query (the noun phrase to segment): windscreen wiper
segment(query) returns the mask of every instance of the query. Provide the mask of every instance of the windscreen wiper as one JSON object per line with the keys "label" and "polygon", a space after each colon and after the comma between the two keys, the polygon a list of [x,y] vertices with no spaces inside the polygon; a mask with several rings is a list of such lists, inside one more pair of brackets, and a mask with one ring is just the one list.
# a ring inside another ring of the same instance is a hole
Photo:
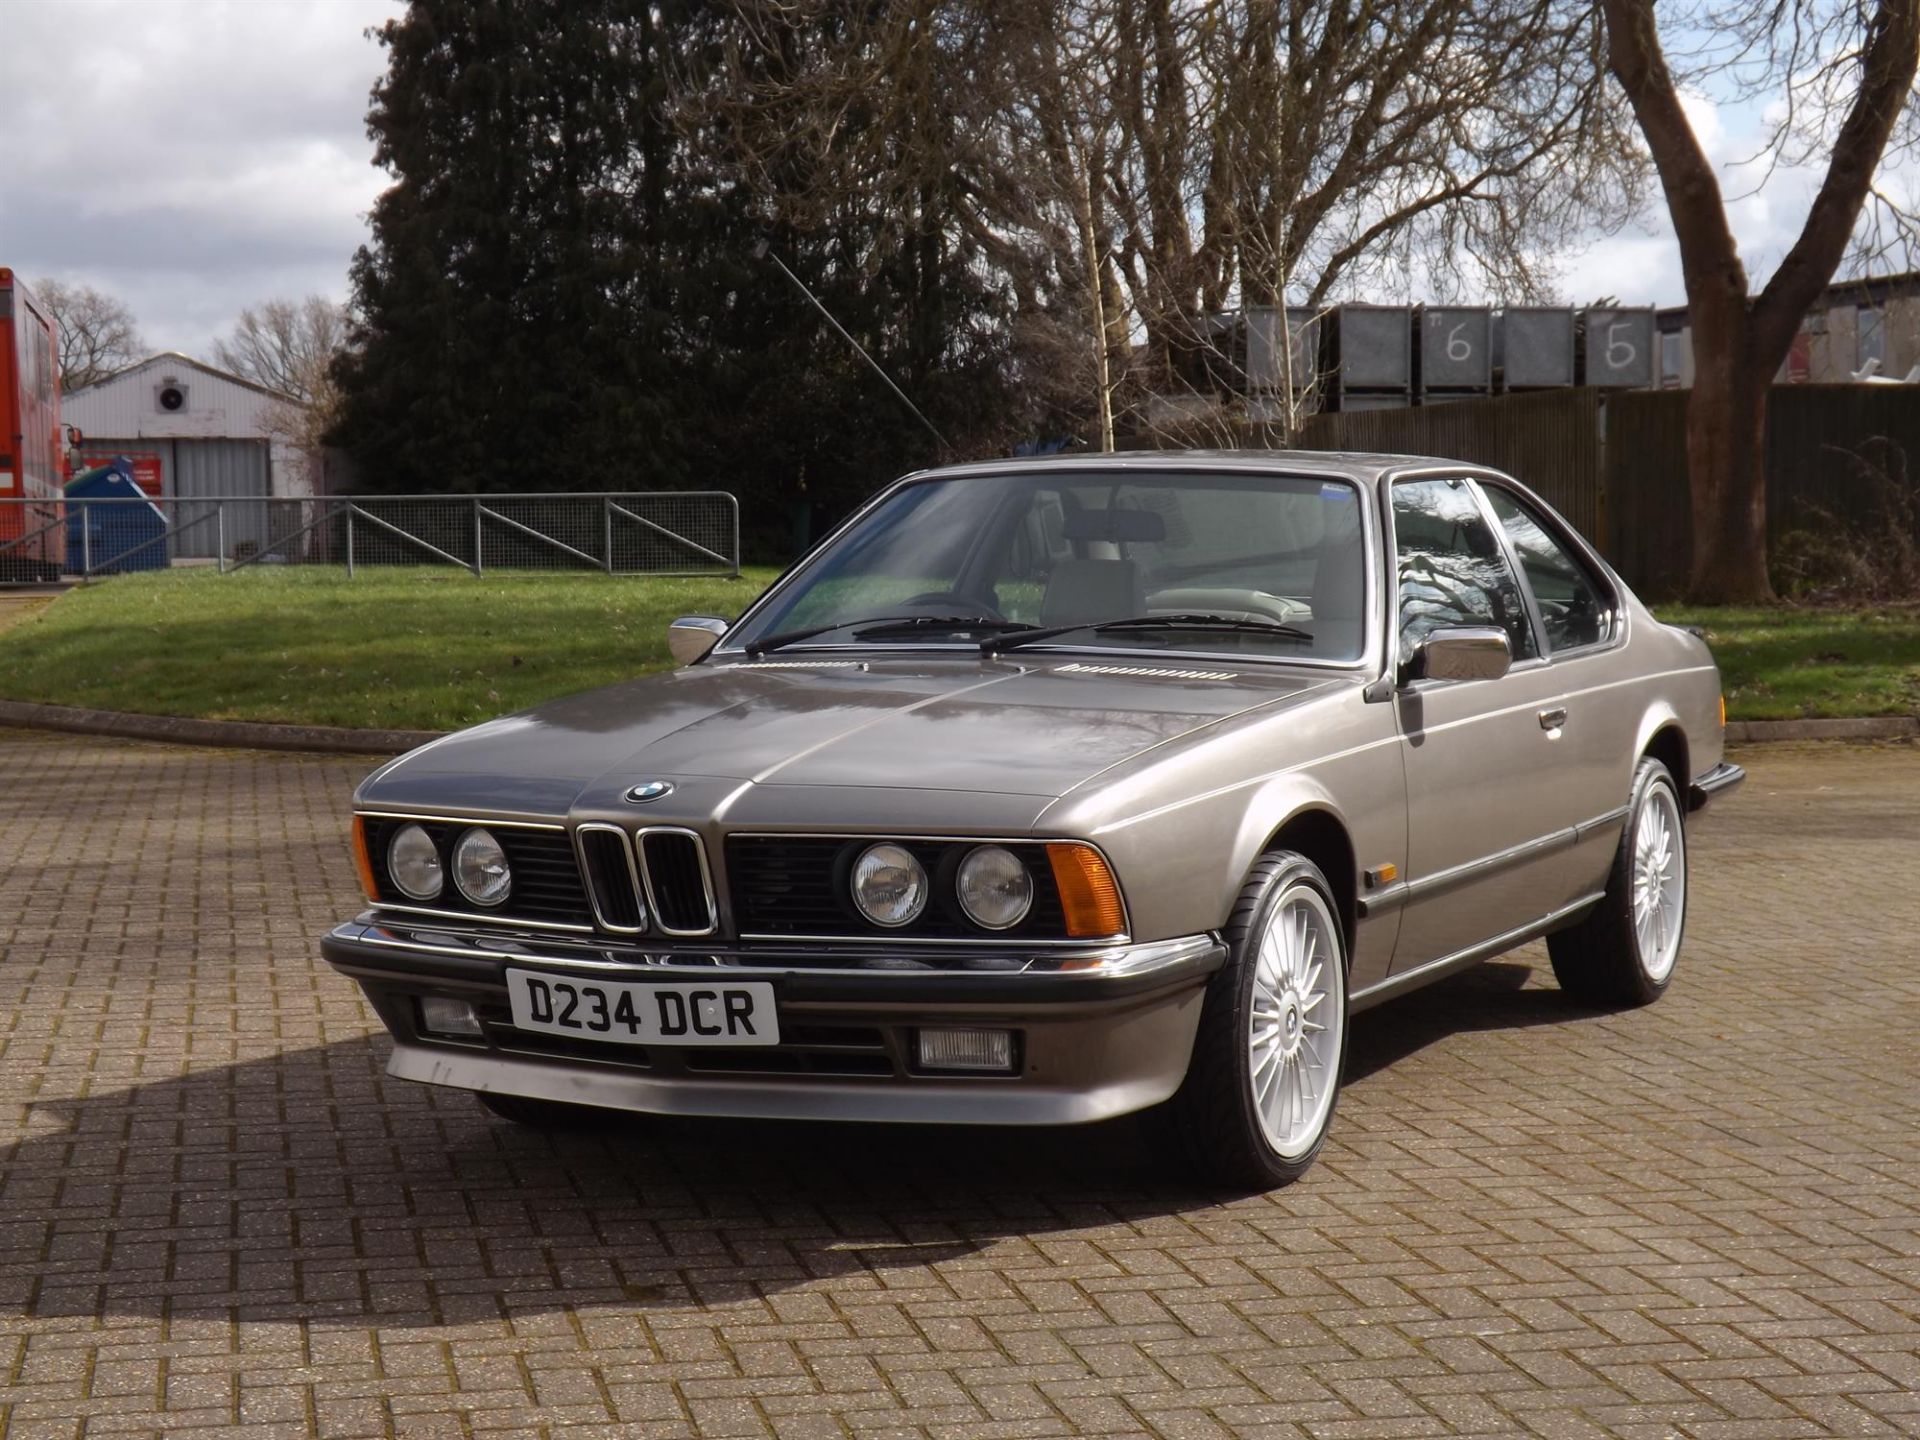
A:
{"label": "windscreen wiper", "polygon": [[973,616],[929,615],[902,615],[858,618],[778,633],[748,644],[744,651],[749,657],[756,658],[789,645],[836,631],[861,626],[867,627],[855,637],[861,639],[890,632],[911,632],[930,628],[989,630],[1023,630],[1030,628],[1019,622]]}
{"label": "windscreen wiper", "polygon": [[1262,634],[1269,637],[1310,643],[1315,637],[1308,631],[1276,621],[1238,619],[1203,613],[1179,613],[1131,617],[1102,622],[1084,622],[1059,626],[1027,628],[992,636],[980,643],[982,655],[991,655],[1083,630],[1097,633],[1163,629],[1178,630],[1216,630]]}

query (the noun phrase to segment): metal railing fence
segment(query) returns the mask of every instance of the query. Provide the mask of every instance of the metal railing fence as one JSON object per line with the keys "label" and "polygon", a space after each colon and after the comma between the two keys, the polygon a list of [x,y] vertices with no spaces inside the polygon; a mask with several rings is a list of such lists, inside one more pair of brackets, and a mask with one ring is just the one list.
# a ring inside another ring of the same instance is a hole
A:
{"label": "metal railing fence", "polygon": [[211,497],[25,499],[0,497],[0,581],[52,579],[61,574],[86,577],[200,564],[226,574],[258,565],[339,566],[351,576],[364,567],[453,566],[481,575],[491,572],[590,572],[665,575],[738,575],[741,562],[737,497],[717,491],[445,496]]}

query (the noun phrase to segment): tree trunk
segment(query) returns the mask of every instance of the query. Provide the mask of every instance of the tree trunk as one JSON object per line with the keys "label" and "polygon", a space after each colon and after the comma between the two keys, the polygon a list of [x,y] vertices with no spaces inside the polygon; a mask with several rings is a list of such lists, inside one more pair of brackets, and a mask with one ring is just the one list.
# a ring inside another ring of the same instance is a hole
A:
{"label": "tree trunk", "polygon": [[[1920,63],[1920,0],[1877,0],[1870,15],[1860,6],[1859,84],[1830,148],[1825,176],[1795,243],[1758,299],[1749,299],[1747,278],[1727,218],[1715,170],[1694,134],[1661,47],[1653,0],[1602,0],[1608,39],[1607,64],[1628,97],[1659,175],[1681,252],[1694,339],[1696,377],[1686,420],[1693,532],[1690,598],[1701,603],[1766,602],[1773,598],[1766,562],[1765,420],[1769,387],[1805,315],[1836,272]],[[1801,10],[1781,5],[1780,12],[1801,20]]]}
{"label": "tree trunk", "polygon": [[1746,347],[1744,313],[1729,327],[1736,333],[1715,335],[1709,344],[1696,329],[1695,377],[1687,408],[1686,437],[1693,537],[1689,597],[1700,603],[1769,603],[1774,599],[1766,561],[1765,418],[1771,374],[1758,369]]}

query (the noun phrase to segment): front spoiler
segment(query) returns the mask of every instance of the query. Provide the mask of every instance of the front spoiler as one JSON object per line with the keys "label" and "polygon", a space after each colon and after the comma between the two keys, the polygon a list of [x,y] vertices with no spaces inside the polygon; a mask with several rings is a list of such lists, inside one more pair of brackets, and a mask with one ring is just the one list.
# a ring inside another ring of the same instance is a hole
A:
{"label": "front spoiler", "polygon": [[[386,1072],[397,1078],[450,1087],[654,1115],[765,1120],[1035,1126],[1084,1124],[1131,1113],[1164,1101],[1177,1086],[1186,1056],[1177,1071],[1147,1062],[1086,1085],[1052,1086],[1008,1080],[768,1081],[680,1077],[660,1079],[641,1072],[575,1067],[544,1060],[397,1042]],[[1184,1031],[1189,1045],[1194,1017],[1173,1013],[1161,1027],[1170,1042]]]}
{"label": "front spoiler", "polygon": [[1712,799],[1737,789],[1746,780],[1746,773],[1740,765],[1722,761],[1692,781],[1689,787],[1688,808],[1691,813],[1704,809]]}

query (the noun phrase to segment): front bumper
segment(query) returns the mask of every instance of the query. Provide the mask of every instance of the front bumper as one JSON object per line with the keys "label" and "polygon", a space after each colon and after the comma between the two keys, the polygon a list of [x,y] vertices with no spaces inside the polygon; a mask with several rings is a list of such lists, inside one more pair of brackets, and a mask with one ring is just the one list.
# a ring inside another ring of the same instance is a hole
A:
{"label": "front bumper", "polygon": [[[1225,946],[1212,934],[1155,942],[1050,950],[919,946],[877,950],[808,946],[699,947],[682,942],[633,945],[473,928],[447,929],[370,913],[340,926],[321,940],[324,958],[360,984],[396,1041],[389,1074],[427,1083],[646,1113],[754,1118],[1034,1125],[1084,1123],[1143,1109],[1171,1096],[1185,1075],[1206,981],[1226,960]],[[512,1027],[504,973],[508,966],[622,982],[764,980],[774,985],[784,1042],[755,1050],[645,1048],[535,1035]],[[915,1073],[911,1031],[921,1024],[1001,1028],[1018,1031],[1019,1073],[962,1077]],[[481,1017],[483,1037],[463,1041],[421,1033],[417,1000],[432,994],[467,1000]]]}

